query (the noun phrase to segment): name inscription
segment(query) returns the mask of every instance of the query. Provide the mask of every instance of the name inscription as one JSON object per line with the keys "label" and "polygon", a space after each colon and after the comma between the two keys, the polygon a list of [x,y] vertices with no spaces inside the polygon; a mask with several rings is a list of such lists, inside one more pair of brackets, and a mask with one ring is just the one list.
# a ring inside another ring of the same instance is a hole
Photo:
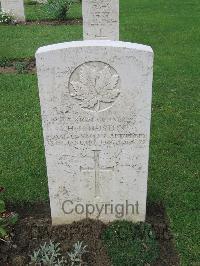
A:
{"label": "name inscription", "polygon": [[70,124],[63,126],[65,127],[60,128],[57,134],[47,135],[47,141],[50,146],[57,145],[67,145],[72,146],[77,145],[86,146],[109,145],[118,145],[141,144],[145,144],[146,140],[146,134],[142,132],[143,133],[137,132],[129,125],[134,123],[134,121],[128,123],[124,122],[124,123],[115,124],[107,123],[102,124],[91,122],[85,122],[81,124]]}

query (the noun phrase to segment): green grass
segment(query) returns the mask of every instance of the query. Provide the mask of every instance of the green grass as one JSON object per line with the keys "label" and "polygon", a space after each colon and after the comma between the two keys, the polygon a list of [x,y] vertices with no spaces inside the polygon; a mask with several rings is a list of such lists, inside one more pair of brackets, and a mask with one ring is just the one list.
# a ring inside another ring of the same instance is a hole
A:
{"label": "green grass", "polygon": [[[200,7],[199,0],[179,0],[175,1],[153,0],[122,0],[120,10],[120,40],[149,44],[153,47],[155,54],[153,94],[153,104],[149,179],[148,188],[148,198],[152,201],[161,201],[165,204],[175,238],[177,247],[181,257],[182,265],[193,265],[200,263],[200,210],[199,206],[200,198],[199,148],[200,116],[199,110],[200,98],[200,92],[199,88],[200,78],[199,60],[200,56]],[[34,201],[38,199],[44,200],[48,199],[47,184],[39,110],[39,103],[36,78],[30,75],[0,75],[1,132],[0,130],[1,148],[0,156],[1,183],[7,187],[5,198],[9,200]],[[33,57],[36,49],[40,46],[53,43],[81,39],[82,35],[82,26],[0,26],[0,54],[0,58],[17,59]]]}
{"label": "green grass", "polygon": [[[44,26],[40,25],[26,26],[20,25],[18,26],[0,26],[0,35],[4,41],[0,43],[0,60],[5,57],[10,60],[14,59],[29,58],[33,58],[37,49],[42,46],[55,43],[59,41],[60,42],[71,41],[75,39],[82,39],[82,30],[80,25],[72,26]],[[9,45],[10,42],[14,45]]]}
{"label": "green grass", "polygon": [[[15,26],[5,25],[0,25],[0,41],[0,50],[0,62],[2,58],[7,58],[8,60],[28,58],[34,58],[35,52],[39,47],[59,42],[63,42],[82,39],[82,25],[63,25],[59,26],[43,25],[19,25]],[[25,11],[27,20],[51,19],[48,14],[44,12],[41,4],[31,5],[25,4]],[[71,7],[68,17],[69,19],[80,18],[81,16],[81,4],[74,3]],[[13,45],[10,45],[11,41]]]}
{"label": "green grass", "polygon": [[0,104],[1,108],[0,117],[1,124],[0,125],[0,165],[1,183],[6,189],[6,200],[15,202],[27,200],[42,200],[47,199],[48,193],[43,144],[38,93],[36,82],[36,77],[31,75],[0,75],[0,82],[1,86],[0,95]]}
{"label": "green grass", "polygon": [[[27,3],[26,4],[25,9],[26,19],[29,20],[40,20],[49,19],[49,20],[53,19],[53,16],[45,11],[46,10],[44,6],[45,5],[39,4],[31,5]],[[67,19],[72,19],[81,18],[82,16],[81,5],[78,3],[73,3],[75,4],[71,5],[69,13],[67,15]]]}
{"label": "green grass", "polygon": [[30,2],[29,1],[25,1],[25,12],[26,20],[38,20],[53,19],[53,16],[52,16],[46,12],[45,13],[44,5],[36,3],[37,4],[30,4]]}

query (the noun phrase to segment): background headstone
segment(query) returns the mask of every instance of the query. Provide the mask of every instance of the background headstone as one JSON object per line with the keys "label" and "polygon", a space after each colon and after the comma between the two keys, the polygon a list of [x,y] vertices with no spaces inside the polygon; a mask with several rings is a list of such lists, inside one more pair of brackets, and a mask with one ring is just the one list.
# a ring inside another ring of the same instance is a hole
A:
{"label": "background headstone", "polygon": [[82,0],[83,23],[83,35],[85,40],[101,40],[105,39],[112,40],[119,40],[119,0]]}
{"label": "background headstone", "polygon": [[36,0],[37,2],[43,4],[43,3],[47,3],[48,0]]}
{"label": "background headstone", "polygon": [[24,4],[23,0],[1,0],[1,9],[5,11],[6,13],[10,13],[10,14],[14,15],[15,19],[18,21],[25,21]]}
{"label": "background headstone", "polygon": [[[36,54],[37,68],[44,137],[52,220],[53,224],[61,224],[68,223],[85,218],[87,209],[91,212],[87,217],[100,219],[105,222],[112,221],[116,219],[124,219],[134,221],[145,221],[146,205],[149,147],[151,108],[153,54],[151,47],[135,44],[110,41],[95,41],[87,41],[73,42],[47,46],[39,49]],[[100,216],[98,212],[103,208]]]}

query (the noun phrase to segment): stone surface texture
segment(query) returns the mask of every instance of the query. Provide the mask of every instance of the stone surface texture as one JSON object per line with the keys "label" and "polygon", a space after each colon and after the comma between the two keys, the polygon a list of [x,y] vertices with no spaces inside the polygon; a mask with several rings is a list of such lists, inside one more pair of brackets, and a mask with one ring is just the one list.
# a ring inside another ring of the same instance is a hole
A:
{"label": "stone surface texture", "polygon": [[[153,66],[153,52],[151,48],[143,45],[111,41],[97,41],[93,40],[58,44],[39,48],[36,54],[37,69],[43,128],[48,179],[52,218],[53,224],[63,224],[79,220],[86,217],[86,211],[83,212],[83,206],[87,206],[91,215],[87,216],[107,222],[117,219],[124,219],[134,221],[145,221],[149,149]],[[126,203],[136,205],[138,202],[138,208],[134,209]],[[99,216],[97,207],[104,208]],[[120,210],[124,210],[123,216],[119,216]],[[95,208],[91,207],[86,204],[92,204]],[[107,211],[104,209],[107,203]]]}
{"label": "stone surface texture", "polygon": [[1,0],[1,8],[6,12],[14,15],[15,19],[20,22],[24,22],[25,21],[24,4],[23,0]]}
{"label": "stone surface texture", "polygon": [[84,0],[82,1],[83,23],[83,30],[84,40],[105,40],[103,39],[119,41],[119,0]]}

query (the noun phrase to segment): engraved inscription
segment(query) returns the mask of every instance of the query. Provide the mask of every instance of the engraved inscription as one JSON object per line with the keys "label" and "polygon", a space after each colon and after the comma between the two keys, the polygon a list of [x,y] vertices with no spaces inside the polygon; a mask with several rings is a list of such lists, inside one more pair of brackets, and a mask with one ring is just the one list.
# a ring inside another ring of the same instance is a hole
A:
{"label": "engraved inscription", "polygon": [[94,22],[90,23],[94,26],[108,26],[109,24],[116,23],[117,21],[116,17],[114,16],[117,15],[112,13],[113,9],[113,1],[110,0],[106,2],[107,1],[99,1],[93,0],[95,1],[90,1],[90,8],[93,12],[93,13],[90,19]]}
{"label": "engraved inscription", "polygon": [[93,39],[97,39],[101,40],[105,39],[114,40],[118,40],[119,38],[119,0],[83,0],[83,16],[84,24],[83,22],[84,30],[84,38],[92,40]]}
{"label": "engraved inscription", "polygon": [[111,107],[118,97],[120,95],[119,84],[120,81],[119,76],[115,70],[109,65],[105,63],[101,62],[87,62],[77,67],[70,77],[69,86],[70,95],[78,102],[81,108],[96,112],[105,110]]}
{"label": "engraved inscription", "polygon": [[83,168],[81,165],[80,170],[82,172],[86,172],[84,171],[88,172],[90,171],[94,172],[95,176],[95,197],[98,198],[100,197],[100,173],[104,171],[108,171],[108,172],[112,171],[113,173],[114,169],[114,166],[112,167],[101,168],[99,162],[99,160],[100,150],[93,150],[94,154],[94,168]]}

